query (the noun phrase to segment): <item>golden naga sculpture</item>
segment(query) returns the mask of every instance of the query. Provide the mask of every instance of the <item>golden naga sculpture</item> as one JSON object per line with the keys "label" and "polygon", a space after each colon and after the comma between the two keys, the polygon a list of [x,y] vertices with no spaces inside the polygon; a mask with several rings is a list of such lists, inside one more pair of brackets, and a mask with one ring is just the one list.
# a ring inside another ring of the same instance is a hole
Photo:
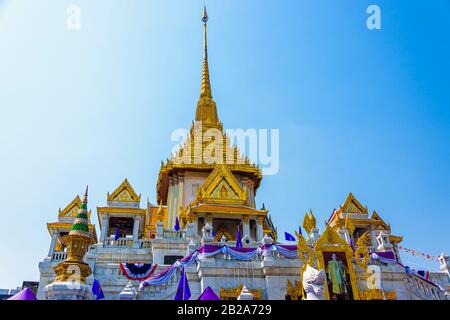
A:
{"label": "golden naga sculpture", "polygon": [[355,227],[349,216],[348,212],[345,219],[345,230],[346,228],[349,232],[349,235],[352,236],[355,230]]}
{"label": "golden naga sculpture", "polygon": [[88,188],[86,188],[84,199],[79,210],[78,214],[75,219],[69,234],[63,237],[62,240],[67,249],[67,258],[53,268],[55,272],[57,282],[62,282],[69,281],[73,282],[86,283],[86,279],[92,272],[88,264],[83,261],[83,258],[87,251],[90,245],[94,244],[95,240],[89,233],[87,207],[87,198]]}
{"label": "golden naga sculpture", "polygon": [[[370,261],[370,255],[369,250],[367,246],[370,240],[369,232],[365,232],[357,241],[356,246],[357,247],[354,253],[355,261],[356,265],[365,270],[367,269],[367,266]],[[361,258],[362,255],[362,260]]]}
{"label": "golden naga sculpture", "polygon": [[309,247],[304,237],[296,231],[295,232],[296,236],[298,240],[297,245],[299,259],[303,262],[302,271],[303,272],[306,267],[307,263],[308,264],[313,267],[314,261],[314,256],[312,248]]}

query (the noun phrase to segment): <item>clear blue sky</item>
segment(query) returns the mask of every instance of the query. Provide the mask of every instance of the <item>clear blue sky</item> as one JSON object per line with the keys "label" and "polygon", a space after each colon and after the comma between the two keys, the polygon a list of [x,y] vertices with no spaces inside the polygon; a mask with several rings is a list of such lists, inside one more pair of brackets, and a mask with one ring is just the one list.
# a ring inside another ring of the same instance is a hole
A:
{"label": "clear blue sky", "polygon": [[[404,246],[436,255],[443,251],[449,254],[450,198],[450,2],[446,0],[421,1],[309,0],[276,1],[266,0],[210,0],[208,4],[210,69],[214,95],[221,119],[227,128],[280,128],[280,173],[264,179],[257,196],[259,207],[263,201],[271,213],[280,233],[294,230],[308,208],[314,209],[321,230],[331,211],[344,201],[350,190],[371,211],[375,209],[392,227],[395,234],[404,235]],[[17,287],[23,280],[38,280],[38,263],[47,254],[50,242],[45,223],[57,220],[57,212],[90,184],[90,209],[106,204],[106,197],[126,176],[143,198],[154,202],[156,179],[161,160],[167,158],[174,145],[169,138],[173,129],[190,127],[199,94],[202,52],[201,1],[193,0],[95,0],[0,0],[0,95],[1,119],[0,193],[2,197],[0,244],[0,288]],[[366,28],[366,7],[374,2],[382,9],[382,31],[371,31]],[[66,8],[70,3],[81,6],[81,31],[69,31],[66,26]],[[418,267],[425,265],[437,268],[438,264],[404,256],[405,263]]]}

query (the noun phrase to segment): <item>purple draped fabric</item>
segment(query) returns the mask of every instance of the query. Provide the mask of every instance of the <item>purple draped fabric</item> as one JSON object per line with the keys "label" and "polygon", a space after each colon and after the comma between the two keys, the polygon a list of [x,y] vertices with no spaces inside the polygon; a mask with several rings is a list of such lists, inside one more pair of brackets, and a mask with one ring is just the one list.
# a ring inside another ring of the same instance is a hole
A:
{"label": "purple draped fabric", "polygon": [[221,246],[213,245],[204,245],[198,249],[196,250],[200,253],[210,253],[218,250],[222,248]]}
{"label": "purple draped fabric", "polygon": [[375,252],[377,255],[383,258],[388,259],[396,259],[394,252],[390,251],[388,252]]}
{"label": "purple draped fabric", "polygon": [[220,300],[220,299],[210,287],[208,286],[203,292],[198,299],[199,300]]}
{"label": "purple draped fabric", "polygon": [[30,288],[26,288],[21,291],[13,296],[7,299],[8,300],[37,300],[37,299],[33,292]]}
{"label": "purple draped fabric", "polygon": [[286,248],[284,249],[291,250],[297,250],[297,246],[295,245],[276,245],[279,247]]}

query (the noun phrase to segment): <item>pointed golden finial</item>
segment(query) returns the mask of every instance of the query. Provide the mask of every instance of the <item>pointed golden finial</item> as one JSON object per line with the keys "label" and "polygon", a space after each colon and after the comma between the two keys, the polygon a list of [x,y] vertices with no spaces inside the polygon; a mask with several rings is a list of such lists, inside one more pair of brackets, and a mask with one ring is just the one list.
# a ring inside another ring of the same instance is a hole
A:
{"label": "pointed golden finial", "polygon": [[202,72],[202,76],[200,96],[197,107],[195,120],[202,122],[204,126],[215,127],[220,127],[220,122],[218,118],[216,106],[215,102],[213,101],[212,94],[209,72],[208,57],[207,34],[207,22],[209,19],[206,8],[204,5],[202,15],[202,19],[204,30],[203,60]]}
{"label": "pointed golden finial", "polygon": [[208,55],[207,42],[207,26],[208,16],[206,8],[206,4],[203,9],[202,17],[202,21],[204,25],[204,35],[203,58],[203,63],[202,78],[201,93],[201,97],[210,97],[212,98],[211,88],[209,76]]}

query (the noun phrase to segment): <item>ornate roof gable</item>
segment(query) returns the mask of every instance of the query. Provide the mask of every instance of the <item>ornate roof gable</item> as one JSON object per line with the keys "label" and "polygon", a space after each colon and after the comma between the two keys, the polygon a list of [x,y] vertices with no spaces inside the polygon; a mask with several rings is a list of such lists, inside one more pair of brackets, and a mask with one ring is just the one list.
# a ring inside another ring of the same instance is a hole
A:
{"label": "ornate roof gable", "polygon": [[349,194],[346,200],[339,210],[340,211],[344,213],[348,213],[367,214],[368,212],[367,207],[365,207],[354,197],[352,193],[349,193]]}
{"label": "ornate roof gable", "polygon": [[245,204],[247,201],[247,190],[242,188],[226,164],[217,165],[217,166],[208,177],[201,188],[197,197],[197,201],[203,202],[228,204]]}
{"label": "ornate roof gable", "polygon": [[108,193],[107,197],[107,201],[122,202],[140,202],[141,195],[137,195],[137,194],[134,190],[126,178],[113,192],[112,195]]}
{"label": "ornate roof gable", "polygon": [[391,229],[390,225],[385,222],[378,214],[376,211],[373,211],[372,216],[371,214],[371,219],[375,220],[378,222],[376,226],[376,229],[387,230],[391,230]]}
{"label": "ornate roof gable", "polygon": [[[58,217],[62,218],[63,217],[71,217],[75,218],[77,216],[78,212],[81,207],[82,202],[78,194],[63,210],[59,209],[58,216]],[[88,218],[90,218],[91,210],[89,210],[88,213]]]}

